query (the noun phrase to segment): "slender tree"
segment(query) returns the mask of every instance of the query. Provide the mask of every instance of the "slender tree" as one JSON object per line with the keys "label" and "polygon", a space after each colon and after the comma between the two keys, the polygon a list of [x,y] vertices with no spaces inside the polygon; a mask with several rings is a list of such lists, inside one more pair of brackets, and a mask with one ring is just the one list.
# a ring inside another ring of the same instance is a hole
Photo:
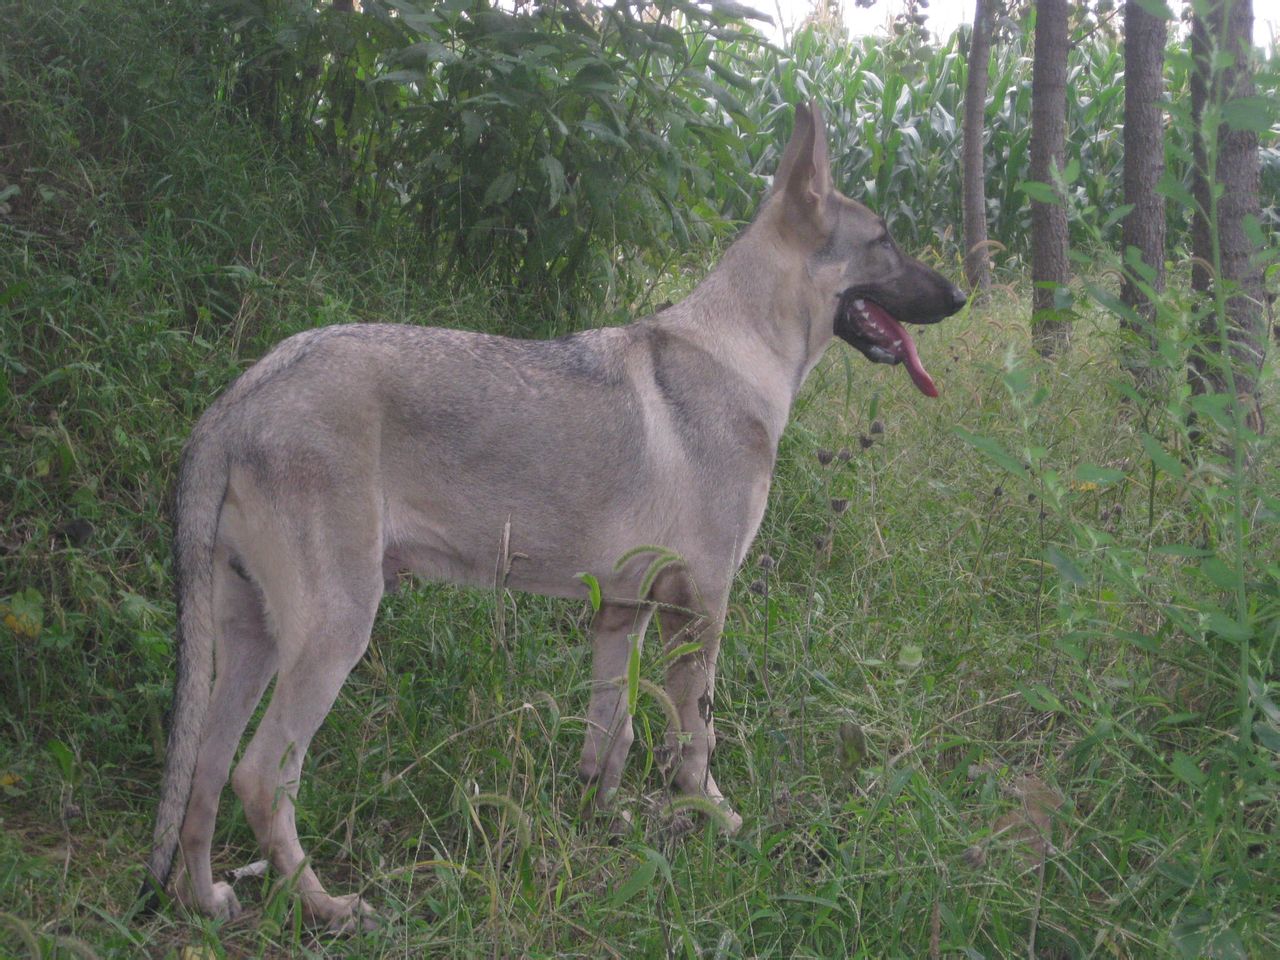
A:
{"label": "slender tree", "polygon": [[1223,300],[1225,311],[1209,310],[1201,326],[1199,343],[1191,354],[1189,376],[1193,390],[1200,393],[1227,393],[1249,427],[1261,435],[1264,427],[1258,389],[1265,339],[1262,276],[1255,248],[1246,231],[1246,219],[1259,217],[1259,166],[1257,133],[1246,124],[1221,123],[1224,104],[1254,95],[1251,56],[1252,0],[1195,0],[1192,27],[1192,112],[1195,131],[1193,189],[1197,207],[1192,226],[1193,267],[1192,288]]}
{"label": "slender tree", "polygon": [[1135,311],[1135,319],[1125,324],[1140,342],[1146,342],[1147,351],[1130,348],[1123,354],[1123,363],[1137,378],[1145,380],[1154,347],[1155,310],[1147,292],[1158,293],[1164,290],[1165,204],[1157,186],[1164,172],[1163,77],[1166,19],[1149,11],[1151,6],[1139,0],[1127,0],[1124,10],[1125,99],[1123,188],[1125,204],[1131,206],[1122,223],[1122,244],[1126,266],[1121,294],[1123,302]]}
{"label": "slender tree", "polygon": [[987,230],[984,155],[985,112],[992,33],[991,0],[977,0],[970,43],[962,136],[962,200],[965,255],[964,265],[966,281],[971,289],[980,292],[990,287],[990,261]]}
{"label": "slender tree", "polygon": [[[1066,82],[1068,38],[1068,3],[1064,0],[1042,0],[1035,5],[1036,15],[1032,85],[1032,122],[1030,172],[1031,180],[1052,185],[1063,168],[1065,153]],[[1070,321],[1056,305],[1057,291],[1069,282],[1067,212],[1061,196],[1056,202],[1048,203],[1033,198],[1031,206],[1033,304],[1032,327],[1035,346],[1042,355],[1049,356],[1068,347],[1070,342]]]}

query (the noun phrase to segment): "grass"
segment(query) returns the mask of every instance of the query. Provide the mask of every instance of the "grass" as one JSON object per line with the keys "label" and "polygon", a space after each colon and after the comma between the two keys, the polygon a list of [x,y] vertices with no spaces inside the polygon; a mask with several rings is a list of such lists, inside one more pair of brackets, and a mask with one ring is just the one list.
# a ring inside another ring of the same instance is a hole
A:
{"label": "grass", "polygon": [[[804,389],[781,447],[769,512],[733,594],[718,680],[716,776],[747,821],[733,839],[670,805],[652,752],[665,730],[661,706],[644,693],[623,802],[636,811],[634,832],[618,841],[581,814],[575,766],[588,690],[587,610],[573,604],[421,584],[385,600],[370,648],[310,751],[298,808],[303,842],[333,890],[361,890],[387,918],[378,931],[346,940],[308,932],[272,879],[238,881],[246,919],[222,925],[169,910],[149,919],[133,914],[156,796],[173,652],[164,506],[180,444],[196,416],[236,373],[281,337],[313,324],[378,319],[495,328],[489,291],[453,291],[416,264],[412,244],[345,211],[324,166],[278,154],[196,94],[139,106],[153,71],[124,27],[88,19],[6,47],[4,116],[18,131],[0,173],[23,191],[0,220],[0,912],[0,956],[284,956],[1265,957],[1280,952],[1276,691],[1280,596],[1274,439],[1257,446],[1254,470],[1237,477],[1209,450],[1187,444],[1177,390],[1144,405],[1121,402],[1113,321],[1085,309],[1072,354],[1048,365],[1029,349],[1027,291],[1019,281],[918,339],[943,397],[923,399],[902,375],[835,346]],[[238,804],[227,794],[214,853],[220,871],[258,858]],[[113,98],[90,100],[99,58],[117,70]],[[1229,535],[1238,499],[1248,521],[1239,547]],[[648,654],[644,676],[659,680],[658,656]]]}
{"label": "grass", "polygon": [[[387,927],[354,941],[319,938],[298,927],[290,902],[259,880],[239,883],[249,920],[221,926],[188,918],[131,919],[154,798],[172,609],[166,590],[159,506],[191,405],[210,386],[185,380],[199,362],[229,377],[232,360],[150,320],[104,325],[102,343],[63,343],[104,371],[58,404],[55,427],[24,413],[34,441],[10,452],[18,498],[6,536],[26,538],[5,560],[5,594],[34,589],[45,608],[37,636],[7,632],[4,833],[0,870],[9,920],[45,943],[71,936],[101,955],[174,952],[185,943],[209,944],[215,955],[845,956],[1012,955],[1065,956],[1174,954],[1176,925],[1193,911],[1208,934],[1264,956],[1276,943],[1275,793],[1247,797],[1208,761],[1230,732],[1230,702],[1207,645],[1152,624],[1162,641],[1145,649],[1120,637],[1071,639],[1073,589],[1041,558],[1073,520],[1106,517],[1118,537],[1171,539],[1195,526],[1174,483],[1157,487],[1157,523],[1148,531],[1140,469],[1107,488],[1074,490],[1067,513],[1043,515],[1041,497],[960,439],[956,428],[1011,441],[1009,369],[1046,388],[1032,433],[1063,469],[1139,458],[1138,425],[1117,418],[1107,383],[1115,374],[1105,335],[1090,336],[1053,368],[1033,358],[1024,331],[1025,302],[1004,292],[991,305],[927,333],[922,346],[945,391],[940,402],[924,401],[896,371],[881,372],[835,348],[807,387],[783,444],[770,512],[735,592],[721,663],[717,773],[748,822],[732,840],[703,828],[678,839],[650,750],[664,728],[659,705],[644,700],[625,801],[638,810],[635,834],[617,843],[579,813],[575,765],[589,676],[584,609],[559,602],[421,586],[386,601],[371,646],[313,747],[300,801],[300,827],[322,873],[335,887],[361,890],[388,914]],[[227,801],[219,834],[218,867],[240,866],[257,856],[236,802]],[[71,548],[55,532],[72,514],[95,524],[88,543]],[[1121,630],[1155,614],[1098,598]],[[1182,575],[1175,556],[1145,571],[1157,593]],[[1179,754],[1194,759],[1189,782],[1171,765]],[[156,354],[168,356],[173,375],[155,375]],[[1224,798],[1247,805],[1238,824]]]}

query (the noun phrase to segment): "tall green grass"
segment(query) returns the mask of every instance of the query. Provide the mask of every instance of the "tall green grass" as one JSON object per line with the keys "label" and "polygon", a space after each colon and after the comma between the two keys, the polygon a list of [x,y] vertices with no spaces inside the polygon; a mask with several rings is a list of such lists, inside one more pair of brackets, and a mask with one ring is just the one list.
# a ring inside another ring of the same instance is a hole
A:
{"label": "tall green grass", "polygon": [[[1252,442],[1245,462],[1188,436],[1180,364],[1204,306],[1185,300],[1178,275],[1163,306],[1163,389],[1137,395],[1121,376],[1106,261],[1079,291],[1076,349],[1049,365],[1030,348],[1022,286],[997,287],[992,304],[920,333],[921,352],[944,394],[929,403],[901,375],[835,346],[802,394],[782,445],[769,513],[732,596],[719,676],[717,777],[748,822],[729,839],[671,809],[654,768],[665,725],[660,705],[640,695],[637,742],[621,800],[637,812],[635,831],[618,841],[581,814],[575,766],[588,690],[587,610],[562,602],[422,584],[386,600],[364,659],[311,750],[298,811],[305,843],[334,890],[360,890],[384,911],[384,927],[351,940],[311,934],[271,879],[237,882],[250,916],[239,925],[132,913],[154,811],[173,654],[164,501],[188,426],[234,375],[282,336],[314,324],[374,319],[481,327],[537,327],[544,315],[498,316],[501,291],[440,286],[409,229],[357,210],[328,159],[289,152],[219,99],[191,46],[200,38],[180,5],[139,3],[44,9],[4,43],[0,74],[14,149],[0,155],[11,193],[0,221],[0,846],[0,956],[289,956],[1264,957],[1280,952],[1276,693],[1280,607],[1275,440]],[[258,857],[238,804],[228,795],[214,851],[218,871]],[[1194,401],[1219,438],[1248,440],[1218,400]],[[664,277],[662,296],[686,288],[694,271]]]}

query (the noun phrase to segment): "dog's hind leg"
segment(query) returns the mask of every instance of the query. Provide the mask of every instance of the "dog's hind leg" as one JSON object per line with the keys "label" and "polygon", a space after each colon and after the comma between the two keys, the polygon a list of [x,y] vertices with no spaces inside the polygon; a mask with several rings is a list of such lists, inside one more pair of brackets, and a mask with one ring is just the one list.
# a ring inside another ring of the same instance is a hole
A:
{"label": "dog's hind leg", "polygon": [[303,760],[311,741],[332,706],[345,679],[367,647],[382,588],[380,557],[370,551],[364,563],[353,559],[361,554],[358,543],[345,542],[343,560],[316,558],[326,539],[318,536],[306,546],[306,569],[281,579],[289,584],[278,605],[269,586],[266,599],[273,618],[280,653],[279,672],[271,701],[232,778],[250,824],[272,864],[282,877],[291,878],[309,920],[339,931],[372,923],[372,910],[356,896],[332,897],[326,892],[308,861],[297,836],[294,807]]}
{"label": "dog's hind leg", "polygon": [[673,661],[667,670],[666,687],[680,718],[681,729],[668,731],[668,744],[675,766],[674,785],[680,792],[709,799],[721,809],[728,830],[734,833],[741,825],[742,819],[729,805],[710,772],[709,761],[715,746],[713,703],[716,662],[727,601],[727,590],[716,597],[708,597],[694,589],[692,580],[682,569],[672,568],[657,579],[652,596],[659,604],[658,614],[661,638],[666,649],[692,642],[700,642],[700,648]]}
{"label": "dog's hind leg", "polygon": [[631,719],[627,706],[625,681],[632,636],[641,637],[653,609],[647,604],[617,604],[605,602],[596,614],[592,624],[592,686],[587,715],[587,729],[579,771],[589,790],[594,786],[594,804],[597,809],[607,810],[620,782],[626,758],[634,737]]}
{"label": "dog's hind leg", "polygon": [[210,856],[218,803],[239,740],[275,669],[275,646],[266,624],[261,599],[255,587],[244,576],[233,571],[226,554],[215,556],[213,579],[216,674],[197,757],[188,804],[179,836],[180,846],[174,889],[180,901],[208,915],[229,920],[239,913],[239,904],[228,883],[213,883]]}

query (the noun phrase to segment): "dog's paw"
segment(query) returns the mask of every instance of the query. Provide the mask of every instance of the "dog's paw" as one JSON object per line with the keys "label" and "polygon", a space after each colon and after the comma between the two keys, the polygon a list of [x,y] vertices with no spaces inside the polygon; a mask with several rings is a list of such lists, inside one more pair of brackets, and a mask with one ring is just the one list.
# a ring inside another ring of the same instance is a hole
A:
{"label": "dog's paw", "polygon": [[720,815],[716,819],[724,833],[731,836],[739,832],[743,824],[743,819],[726,801],[722,801],[718,804]]}
{"label": "dog's paw", "polygon": [[169,888],[170,893],[182,907],[194,913],[198,913],[216,920],[231,921],[240,917],[243,911],[239,901],[230,883],[218,881],[213,882],[209,894],[204,897],[196,896],[184,867],[179,865]]}
{"label": "dog's paw", "polygon": [[626,809],[610,808],[596,811],[596,815],[603,824],[605,830],[612,838],[624,838],[630,836],[634,828],[634,818],[632,812]]}
{"label": "dog's paw", "polygon": [[710,820],[725,835],[734,835],[742,828],[743,819],[722,795],[708,795],[704,793],[683,794],[672,802],[673,814],[683,814],[690,818],[699,815],[706,820]]}
{"label": "dog's paw", "polygon": [[324,928],[327,932],[338,935],[348,935],[375,930],[378,925],[378,914],[369,904],[357,895],[351,894],[339,897],[332,897],[326,894],[314,892],[303,894],[304,911],[311,922]]}
{"label": "dog's paw", "polygon": [[209,903],[200,905],[201,911],[215,919],[231,921],[239,917],[242,912],[242,908],[230,884],[225,882],[214,882],[212,886],[212,897]]}
{"label": "dog's paw", "polygon": [[693,814],[686,810],[671,810],[658,824],[658,835],[667,842],[673,842],[680,841],[696,832],[698,824]]}

